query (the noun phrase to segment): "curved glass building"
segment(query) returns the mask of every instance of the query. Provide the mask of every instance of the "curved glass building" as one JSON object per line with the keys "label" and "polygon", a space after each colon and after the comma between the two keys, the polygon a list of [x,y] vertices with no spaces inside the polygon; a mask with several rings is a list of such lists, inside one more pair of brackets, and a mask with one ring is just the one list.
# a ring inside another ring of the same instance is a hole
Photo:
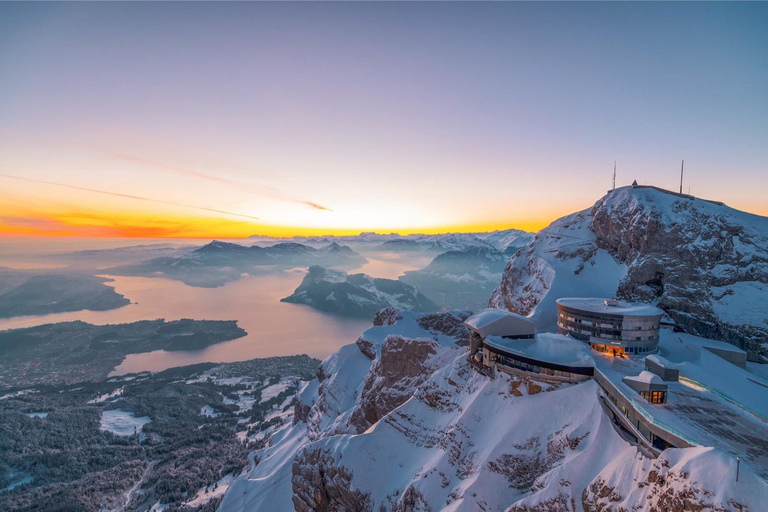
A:
{"label": "curved glass building", "polygon": [[656,352],[658,347],[660,323],[664,311],[654,306],[642,303],[600,298],[562,298],[557,300],[558,314],[558,329],[560,333],[570,335],[589,344],[595,350],[617,356],[634,355],[644,355]]}

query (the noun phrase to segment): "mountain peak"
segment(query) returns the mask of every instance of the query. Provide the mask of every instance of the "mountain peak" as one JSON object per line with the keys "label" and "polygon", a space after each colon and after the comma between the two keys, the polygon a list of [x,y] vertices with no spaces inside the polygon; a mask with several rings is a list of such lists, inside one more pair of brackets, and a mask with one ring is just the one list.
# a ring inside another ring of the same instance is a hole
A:
{"label": "mountain peak", "polygon": [[197,249],[192,252],[199,253],[205,253],[227,251],[235,251],[246,250],[249,248],[241,245],[217,240],[214,240],[209,243]]}
{"label": "mountain peak", "polygon": [[656,303],[681,327],[696,335],[728,341],[749,352],[754,359],[764,350],[760,342],[768,333],[768,218],[739,211],[717,201],[706,200],[650,186],[629,186],[610,191],[592,207],[557,220],[537,234],[532,241],[512,258],[506,268],[500,285],[491,298],[492,305],[523,314],[532,314],[540,329],[554,330],[556,321],[555,300],[566,295],[614,297]]}

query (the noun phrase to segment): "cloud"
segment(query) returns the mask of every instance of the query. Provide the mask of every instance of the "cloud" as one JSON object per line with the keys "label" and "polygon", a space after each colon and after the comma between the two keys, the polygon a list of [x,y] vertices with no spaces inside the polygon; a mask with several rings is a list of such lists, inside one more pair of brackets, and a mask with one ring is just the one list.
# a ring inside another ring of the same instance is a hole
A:
{"label": "cloud", "polygon": [[[0,216],[0,237],[7,236],[54,236],[150,238],[191,237],[200,235],[198,225],[186,222],[162,221],[158,224],[157,220],[148,221],[144,219],[114,218],[79,213],[74,216],[76,223],[63,219],[41,216]],[[219,224],[215,226],[220,228]]]}
{"label": "cloud", "polygon": [[286,202],[303,204],[322,211],[334,211],[329,208],[312,201],[297,198],[283,192],[272,186],[250,183],[213,175],[187,168],[163,163],[127,154],[105,151],[104,153],[114,159],[142,166],[148,167],[168,173],[215,182],[235,187],[240,190],[244,189],[255,194]]}
{"label": "cloud", "polygon": [[333,210],[329,208],[310,201],[305,201],[304,203],[312,207],[313,208],[320,210],[329,211],[333,211]]}
{"label": "cloud", "polygon": [[[52,140],[42,140],[37,136],[0,128],[0,135],[28,141],[37,144],[42,144],[70,149],[74,147],[82,151],[96,151],[111,158],[139,166],[147,167],[167,173],[214,182],[234,187],[240,190],[246,190],[254,194],[282,201],[306,205],[312,208],[323,211],[333,211],[332,209],[309,200],[294,197],[272,186],[239,181],[202,172],[185,167],[168,164],[124,153],[101,149],[70,142],[65,143]],[[195,208],[196,206],[180,205]],[[136,199],[149,200],[141,198],[135,197]],[[232,214],[227,212],[218,212],[224,213]]]}
{"label": "cloud", "polygon": [[43,184],[60,187],[119,197],[155,203],[171,205],[188,208],[234,216],[246,218],[253,220],[258,220],[258,217],[222,210],[204,207],[182,203],[156,199],[133,195],[97,189],[90,188],[43,180],[22,177],[0,173],[0,177],[27,182]]}

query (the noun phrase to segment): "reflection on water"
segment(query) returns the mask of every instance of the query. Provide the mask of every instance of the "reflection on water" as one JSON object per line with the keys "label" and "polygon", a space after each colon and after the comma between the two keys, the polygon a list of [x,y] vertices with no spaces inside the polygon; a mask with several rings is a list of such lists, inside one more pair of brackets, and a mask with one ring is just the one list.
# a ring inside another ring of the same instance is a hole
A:
{"label": "reflection on water", "polygon": [[376,278],[396,279],[406,271],[413,270],[417,270],[428,265],[432,258],[427,256],[417,255],[410,256],[405,256],[395,253],[386,252],[376,253],[376,259],[368,254],[362,254],[368,259],[368,263],[364,264],[360,268],[350,271],[350,273],[364,273]]}
{"label": "reflection on water", "polygon": [[[346,319],[321,313],[307,306],[279,302],[281,298],[290,295],[302,280],[304,272],[294,271],[255,276],[244,276],[241,280],[213,289],[191,287],[170,279],[110,276],[115,281],[108,284],[131,300],[131,304],[115,310],[98,312],[84,311],[12,318],[0,320],[0,330],[67,321],[80,320],[93,324],[126,323],[141,320],[162,318],[169,320],[184,318],[215,320],[237,320],[239,325],[249,334],[242,338],[214,345],[202,350],[169,352],[163,351],[129,355],[112,373],[116,375],[141,371],[159,371],[167,368],[203,362],[230,362],[262,357],[303,354],[323,359],[343,345],[354,342],[363,330],[371,326],[371,320]],[[404,271],[418,268],[405,262],[387,261],[369,258],[370,262],[354,272],[365,272],[377,277],[395,278]]]}

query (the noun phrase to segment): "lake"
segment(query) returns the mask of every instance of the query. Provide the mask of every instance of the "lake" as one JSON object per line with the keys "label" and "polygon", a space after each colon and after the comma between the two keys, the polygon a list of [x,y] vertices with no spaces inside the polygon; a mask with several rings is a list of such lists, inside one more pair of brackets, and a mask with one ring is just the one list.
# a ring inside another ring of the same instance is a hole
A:
{"label": "lake", "polygon": [[[112,276],[104,276],[114,279],[109,285],[132,301],[130,305],[107,311],[83,311],[35,316],[18,317],[0,320],[0,330],[33,326],[49,323],[79,320],[95,324],[127,323],[141,320],[163,318],[170,321],[185,318],[215,320],[237,320],[239,326],[247,331],[247,336],[194,351],[159,351],[129,355],[113,372],[113,376],[142,371],[158,371],[172,367],[205,362],[230,362],[266,357],[302,354],[323,359],[344,345],[354,342],[363,331],[372,325],[371,320],[347,319],[322,313],[307,306],[280,302],[281,298],[290,295],[303,279],[304,271],[297,269],[266,275],[244,276],[239,280],[218,288],[196,288],[171,279]],[[372,276],[394,279],[404,271],[417,269],[423,262],[392,259],[378,259],[368,256],[369,262],[353,272],[365,272]]]}

